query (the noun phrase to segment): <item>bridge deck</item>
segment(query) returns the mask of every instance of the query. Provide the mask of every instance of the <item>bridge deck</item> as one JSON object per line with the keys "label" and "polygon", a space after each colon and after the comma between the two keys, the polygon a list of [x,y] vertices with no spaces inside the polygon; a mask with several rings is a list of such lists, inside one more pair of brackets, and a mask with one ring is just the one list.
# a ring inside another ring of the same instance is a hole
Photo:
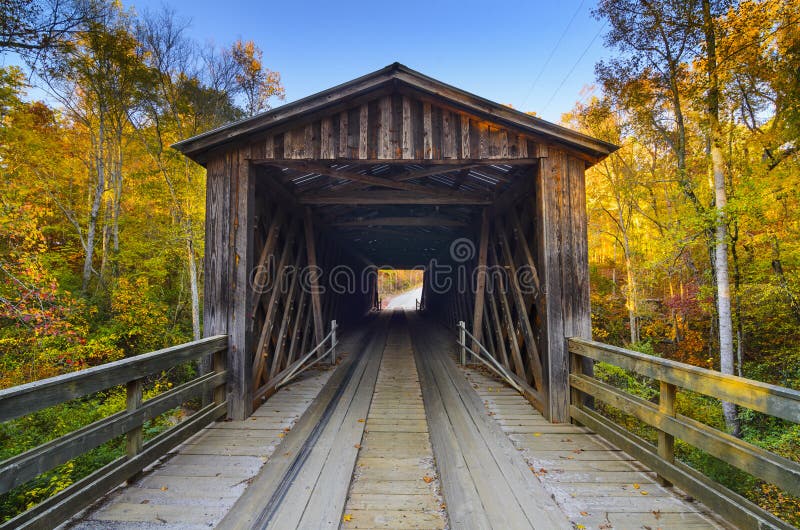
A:
{"label": "bridge deck", "polygon": [[661,487],[643,466],[583,427],[550,424],[518,394],[478,370],[461,368],[452,360],[453,336],[413,315],[380,315],[345,339],[342,349],[349,353],[335,371],[318,372],[281,390],[245,422],[221,422],[202,432],[129,487],[119,489],[73,525],[79,528],[296,528],[671,528],[723,528],[705,509],[673,489]]}

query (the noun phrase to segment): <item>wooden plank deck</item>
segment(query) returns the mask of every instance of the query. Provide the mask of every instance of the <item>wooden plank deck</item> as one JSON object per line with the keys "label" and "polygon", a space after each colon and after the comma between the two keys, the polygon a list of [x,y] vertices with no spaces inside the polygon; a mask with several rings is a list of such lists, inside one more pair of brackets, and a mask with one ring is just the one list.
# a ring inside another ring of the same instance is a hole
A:
{"label": "wooden plank deck", "polygon": [[440,495],[418,375],[407,329],[402,325],[395,325],[390,330],[368,416],[365,418],[366,426],[342,521],[342,528],[442,529],[447,527],[445,506]]}
{"label": "wooden plank deck", "polygon": [[483,370],[471,366],[462,369],[467,380],[483,402],[487,413],[502,429],[528,463],[530,469],[550,495],[555,499],[574,525],[590,529],[690,528],[694,529],[727,528],[725,524],[717,519],[702,505],[686,496],[676,488],[663,487],[657,483],[655,475],[643,465],[586,428],[568,424],[551,424],[518,393]]}
{"label": "wooden plank deck", "polygon": [[402,528],[554,529],[727,528],[713,514],[675,489],[659,486],[654,475],[641,464],[584,427],[549,424],[519,393],[474,367],[461,367],[454,362],[454,334],[413,314],[382,314],[345,339],[342,349],[350,352],[335,370],[315,373],[278,392],[247,421],[216,423],[193,438],[129,486],[113,492],[105,501],[68,525],[81,529],[186,528]]}
{"label": "wooden plank deck", "polygon": [[112,493],[98,506],[84,515],[80,521],[70,525],[76,529],[120,529],[153,527],[164,528],[209,528],[215,526],[225,515],[268,459],[329,378],[332,370],[314,370],[297,382],[281,389],[249,419],[242,421],[218,422],[203,430],[163,459],[133,483]]}
{"label": "wooden plank deck", "polygon": [[415,316],[410,316],[410,324],[433,445],[449,516],[451,528],[524,529],[552,529],[571,528],[571,524],[534,476],[517,450],[495,422],[489,418],[479,398],[448,354],[453,349],[454,337],[439,326],[432,325]]}
{"label": "wooden plank deck", "polygon": [[[63,527],[84,530],[106,529],[121,530],[147,528],[170,529],[208,529],[218,525],[282,442],[315,399],[334,373],[323,366],[319,369],[312,369],[291,384],[282,388],[246,420],[217,422],[202,431],[145,471],[139,479],[112,492],[95,506],[66,523]],[[345,354],[357,347],[365,332],[360,330],[343,338],[340,349]]]}

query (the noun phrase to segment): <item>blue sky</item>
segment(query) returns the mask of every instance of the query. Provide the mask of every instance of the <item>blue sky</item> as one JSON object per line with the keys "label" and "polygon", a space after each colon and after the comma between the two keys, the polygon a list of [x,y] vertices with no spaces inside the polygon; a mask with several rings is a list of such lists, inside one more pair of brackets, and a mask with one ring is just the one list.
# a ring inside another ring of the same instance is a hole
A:
{"label": "blue sky", "polygon": [[[190,20],[189,32],[201,44],[212,42],[220,46],[228,45],[239,37],[254,41],[263,50],[266,66],[281,73],[288,102],[346,81],[398,61],[427,75],[500,103],[509,103],[519,110],[536,112],[545,119],[556,121],[579,99],[586,96],[584,89],[594,83],[594,63],[611,53],[603,48],[602,23],[591,16],[594,0],[564,0],[557,2],[539,0],[494,2],[490,0],[477,1],[407,0],[393,2],[371,1],[303,1],[172,0],[169,4],[179,16]],[[139,10],[160,8],[163,0],[129,0],[124,3]],[[552,57],[546,68],[544,63],[552,52]]]}
{"label": "blue sky", "polygon": [[[429,76],[500,103],[509,104],[521,111],[534,111],[546,120],[558,122],[562,114],[572,109],[575,102],[589,96],[594,83],[594,63],[614,53],[603,46],[604,24],[590,15],[596,0],[527,1],[455,0],[405,0],[396,2],[352,0],[321,1],[297,0],[266,1],[212,0],[123,0],[125,6],[141,10],[160,10],[165,4],[189,24],[188,34],[201,45],[228,46],[237,39],[253,40],[263,50],[265,66],[281,73],[288,103],[398,61]],[[19,63],[12,54],[0,58],[0,65]],[[33,89],[28,96],[49,99],[41,91]]]}

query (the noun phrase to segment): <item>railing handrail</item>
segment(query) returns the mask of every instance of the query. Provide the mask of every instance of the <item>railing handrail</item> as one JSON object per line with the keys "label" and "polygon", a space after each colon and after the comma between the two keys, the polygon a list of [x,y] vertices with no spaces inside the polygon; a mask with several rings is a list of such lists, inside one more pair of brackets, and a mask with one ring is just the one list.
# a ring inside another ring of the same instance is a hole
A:
{"label": "railing handrail", "polygon": [[[331,331],[311,350],[302,357],[285,368],[280,372],[274,376],[254,393],[254,401],[260,404],[259,400],[264,399],[273,392],[316,364],[330,355],[332,365],[336,363],[336,347],[338,343],[336,332],[339,329],[336,320],[331,320]],[[318,356],[313,362],[304,365],[308,360],[326,344],[330,339],[331,345],[323,354]]]}
{"label": "railing handrail", "polygon": [[[800,495],[800,464],[678,413],[675,409],[675,398],[679,387],[800,424],[800,391],[726,374],[585,339],[568,338],[568,344],[572,359],[569,379],[572,390],[571,417],[602,435],[656,471],[663,483],[674,483],[736,524],[745,527],[792,528],[786,523],[760,507],[675,459],[673,451],[676,438],[793,495]],[[654,404],[582,372],[579,356],[617,366],[660,382],[659,403]],[[658,431],[657,447],[587,406],[581,395],[589,396],[639,420]]]}
{"label": "railing handrail", "polygon": [[53,377],[0,390],[0,423],[29,414],[45,408],[134,380],[184,362],[189,361],[224,350],[227,346],[227,335],[217,335],[211,337],[134,356]]}
{"label": "railing handrail", "polygon": [[505,369],[488,351],[479,340],[475,338],[473,334],[468,331],[463,321],[459,321],[457,327],[476,344],[478,345],[480,351],[485,353],[486,357],[492,364],[488,363],[479,352],[476,352],[467,346],[463,336],[459,336],[457,343],[462,347],[462,353],[461,363],[466,365],[466,359],[463,352],[467,351],[482,363],[506,381],[509,385],[522,394],[525,394],[522,388],[518,383]]}
{"label": "railing handrail", "polygon": [[[336,333],[338,326],[336,320],[331,320],[331,331],[308,353],[285,370],[286,375],[278,374],[275,379],[281,378],[275,385],[276,388],[286,385],[290,381],[330,354],[331,365],[336,365],[336,347],[338,343]],[[331,345],[325,352],[310,363],[304,365],[309,358],[323,347],[330,338]]]}
{"label": "railing handrail", "polygon": [[[127,410],[116,413],[0,462],[0,495],[121,435],[127,436],[126,454],[6,522],[0,524],[0,529],[51,527],[61,523],[149,465],[210,423],[225,415],[228,409],[225,393],[227,336],[219,335],[112,362],[0,391],[0,422],[10,420],[111,387],[126,384]],[[198,377],[143,402],[143,380],[147,376],[208,355],[213,355],[213,372]],[[185,420],[144,443],[142,427],[145,422],[189,400],[206,396],[213,391],[213,401]]]}
{"label": "railing handrail", "polygon": [[569,352],[599,361],[607,362],[652,378],[719,399],[800,424],[800,391],[737,376],[657,357],[594,341],[580,338],[568,338]]}

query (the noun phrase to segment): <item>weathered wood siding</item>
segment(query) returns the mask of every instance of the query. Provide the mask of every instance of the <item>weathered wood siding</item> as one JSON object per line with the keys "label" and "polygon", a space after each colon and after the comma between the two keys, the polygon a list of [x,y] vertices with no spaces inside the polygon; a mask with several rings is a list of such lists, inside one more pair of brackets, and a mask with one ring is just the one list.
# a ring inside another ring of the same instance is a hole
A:
{"label": "weathered wood siding", "polygon": [[569,359],[566,337],[591,338],[591,319],[589,285],[586,198],[584,174],[585,162],[560,151],[551,149],[547,158],[541,159],[536,184],[535,211],[535,224],[537,228],[538,266],[541,276],[545,302],[544,314],[540,315],[541,339],[545,364],[548,401],[545,415],[551,422],[569,422]]}
{"label": "weathered wood siding", "polygon": [[247,396],[252,395],[253,390],[250,380],[249,357],[251,337],[245,325],[250,292],[248,288],[248,275],[252,267],[253,243],[252,232],[254,180],[249,161],[249,149],[233,149],[218,154],[209,160],[207,170],[205,283],[204,292],[204,336],[223,334],[229,335],[228,375],[227,388],[229,418],[244,419],[252,412]]}
{"label": "weathered wood siding", "polygon": [[544,141],[510,128],[491,123],[457,109],[436,104],[424,99],[398,93],[380,96],[347,109],[314,117],[303,123],[261,134],[251,144],[254,159],[306,159],[323,160],[346,159],[375,160],[409,160],[523,159],[541,157],[548,151]]}

